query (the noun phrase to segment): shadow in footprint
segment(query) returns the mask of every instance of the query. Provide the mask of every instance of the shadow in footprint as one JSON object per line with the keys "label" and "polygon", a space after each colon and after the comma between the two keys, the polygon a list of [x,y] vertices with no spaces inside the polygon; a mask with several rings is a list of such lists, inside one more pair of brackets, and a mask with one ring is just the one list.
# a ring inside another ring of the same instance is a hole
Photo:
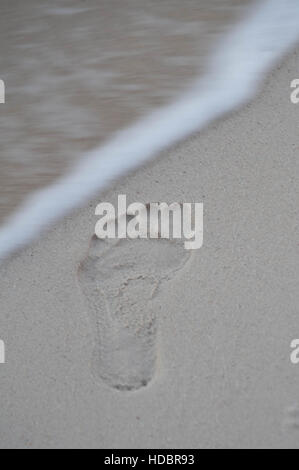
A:
{"label": "shadow in footprint", "polygon": [[89,315],[94,329],[96,346],[94,354],[93,367],[93,372],[111,386],[119,390],[136,390],[147,385],[155,373],[157,353],[156,349],[157,319],[154,305],[152,301],[159,290],[182,269],[190,257],[190,251],[185,250],[183,240],[149,239],[107,239],[103,240],[93,236],[87,257],[81,262],[78,273],[80,285],[85,298]]}

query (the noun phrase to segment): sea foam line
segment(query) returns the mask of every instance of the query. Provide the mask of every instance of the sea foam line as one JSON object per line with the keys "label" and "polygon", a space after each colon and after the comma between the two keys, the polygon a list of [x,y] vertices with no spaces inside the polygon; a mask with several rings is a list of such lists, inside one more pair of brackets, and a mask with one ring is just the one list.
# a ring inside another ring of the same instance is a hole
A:
{"label": "sea foam line", "polygon": [[88,153],[69,175],[60,179],[54,184],[28,197],[15,214],[10,217],[5,225],[0,231],[0,258],[3,258],[21,246],[27,244],[51,223],[93,196],[96,192],[105,187],[114,179],[145,162],[162,150],[200,129],[212,120],[249,101],[255,94],[265,73],[273,66],[280,56],[287,52],[299,39],[299,0],[267,0],[256,5],[246,20],[237,25],[222,43],[221,47],[212,59],[208,72],[204,77],[196,81],[191,89],[180,97],[176,102],[156,111],[125,130],[118,133],[104,145]]}

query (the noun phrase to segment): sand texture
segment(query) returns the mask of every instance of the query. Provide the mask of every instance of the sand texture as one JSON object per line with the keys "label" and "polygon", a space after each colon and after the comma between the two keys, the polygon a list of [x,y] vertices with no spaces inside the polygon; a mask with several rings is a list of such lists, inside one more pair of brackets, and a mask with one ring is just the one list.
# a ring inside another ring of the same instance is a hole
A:
{"label": "sand texture", "polygon": [[[290,81],[298,77],[298,49],[269,78],[262,92],[253,103],[161,155],[153,162],[118,182],[108,191],[55,226],[35,243],[3,264],[0,269],[0,336],[6,343],[7,363],[0,366],[0,448],[178,448],[299,447],[299,367],[290,362],[290,342],[298,337],[299,273],[298,220],[299,214],[298,165],[299,138],[298,133],[299,106],[290,103]],[[163,240],[148,240],[105,242],[94,239],[95,207],[101,201],[116,203],[118,194],[126,194],[129,201],[204,202],[204,245],[190,255],[181,244]]]}

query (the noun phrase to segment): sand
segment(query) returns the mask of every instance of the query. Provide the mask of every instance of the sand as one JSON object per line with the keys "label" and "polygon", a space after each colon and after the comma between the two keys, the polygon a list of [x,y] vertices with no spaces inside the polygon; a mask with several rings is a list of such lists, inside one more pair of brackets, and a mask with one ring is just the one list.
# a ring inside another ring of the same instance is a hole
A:
{"label": "sand", "polygon": [[[9,260],[0,269],[0,336],[6,346],[6,364],[0,366],[0,448],[252,448],[299,447],[299,367],[290,362],[290,342],[298,336],[299,273],[298,232],[298,129],[299,107],[290,102],[290,81],[298,77],[298,49],[269,78],[262,92],[253,103],[161,155],[156,161],[114,184],[112,188],[55,226],[34,244]],[[94,214],[95,206],[102,201],[116,202],[118,194],[126,194],[129,201],[204,202],[204,245],[187,260],[181,248],[158,241],[143,241],[136,257],[131,245],[109,247],[106,263],[103,257],[103,247],[89,246],[97,219]],[[117,357],[110,354],[112,341],[124,348],[127,358],[119,371]],[[155,296],[149,294],[149,279],[159,283]],[[121,286],[124,297],[121,303],[117,294]],[[104,293],[96,289],[105,285],[106,303]],[[131,387],[119,387],[130,380]],[[123,276],[114,268],[122,266]]]}

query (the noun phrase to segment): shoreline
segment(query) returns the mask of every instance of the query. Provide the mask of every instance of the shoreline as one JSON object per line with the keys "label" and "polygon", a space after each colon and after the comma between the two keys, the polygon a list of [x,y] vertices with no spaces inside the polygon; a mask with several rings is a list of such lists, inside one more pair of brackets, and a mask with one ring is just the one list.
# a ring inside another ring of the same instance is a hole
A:
{"label": "shoreline", "polygon": [[205,62],[217,42],[238,20],[247,5],[253,4],[255,0],[221,0],[221,6],[217,0],[185,0],[183,6],[180,0],[169,0],[164,3],[145,0],[86,0],[82,6],[82,0],[33,0],[1,0],[0,34],[1,76],[6,85],[6,103],[0,107],[0,127],[1,131],[0,148],[0,223],[32,192],[48,186],[61,177],[68,174],[71,169],[92,150],[102,145],[118,131],[126,128],[154,110],[171,102],[188,87],[189,83],[205,69]]}
{"label": "shoreline", "polygon": [[38,192],[31,195],[7,221],[6,225],[0,230],[0,258],[4,257],[20,246],[30,242],[45,228],[79,205],[91,198],[96,192],[110,185],[112,181],[145,163],[161,152],[195,132],[198,132],[214,120],[249,102],[258,90],[262,80],[283,55],[293,47],[298,38],[297,18],[299,11],[299,5],[292,0],[288,0],[287,6],[280,0],[267,0],[250,13],[247,19],[240,22],[222,42],[220,49],[211,58],[211,62],[206,74],[194,82],[190,88],[172,103],[156,110],[129,127],[117,133],[103,145],[88,152],[85,155],[66,177],[62,177],[53,184]]}

